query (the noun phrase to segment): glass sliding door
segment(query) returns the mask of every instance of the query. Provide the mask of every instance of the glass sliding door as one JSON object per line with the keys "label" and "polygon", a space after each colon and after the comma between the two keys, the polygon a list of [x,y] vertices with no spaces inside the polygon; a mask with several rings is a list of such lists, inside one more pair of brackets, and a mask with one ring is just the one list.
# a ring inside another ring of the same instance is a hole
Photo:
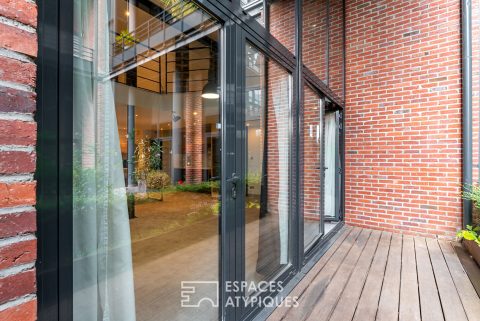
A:
{"label": "glass sliding door", "polygon": [[196,288],[191,304],[202,297],[218,298],[218,283],[220,271],[219,240],[221,152],[219,23],[191,1],[170,1],[148,2],[115,0],[75,0],[73,127],[73,320],[155,321],[160,320],[218,320],[220,311],[217,304],[202,304],[195,308],[184,307],[185,298],[181,296],[182,282],[189,281],[211,282]]}
{"label": "glass sliding door", "polygon": [[324,205],[324,210],[325,232],[330,231],[336,224],[339,220],[340,202],[340,195],[341,169],[339,141],[339,111],[326,111],[324,119],[324,140],[325,155],[324,166],[324,196],[325,200]]}
{"label": "glass sliding door", "polygon": [[309,87],[305,85],[304,89],[303,132],[303,182],[304,236],[304,247],[307,251],[324,232],[322,214],[323,194],[322,189],[324,161],[322,156],[323,142],[323,118],[324,106],[323,99]]}
{"label": "glass sliding door", "polygon": [[245,215],[245,278],[248,284],[257,284],[262,281],[273,280],[276,275],[289,265],[290,261],[290,174],[291,156],[292,150],[291,143],[291,122],[292,78],[289,73],[272,60],[267,59],[265,55],[253,46],[247,43],[245,50],[245,92],[244,96],[245,134],[245,203],[244,207]]}

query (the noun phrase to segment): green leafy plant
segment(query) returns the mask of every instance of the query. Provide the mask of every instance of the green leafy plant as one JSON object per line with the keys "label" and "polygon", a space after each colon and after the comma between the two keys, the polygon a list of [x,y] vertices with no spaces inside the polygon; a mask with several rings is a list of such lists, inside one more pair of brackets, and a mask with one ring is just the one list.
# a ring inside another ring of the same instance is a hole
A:
{"label": "green leafy plant", "polygon": [[480,227],[480,186],[476,184],[475,185],[471,184],[463,185],[463,189],[461,195],[463,199],[472,201],[473,207],[472,220],[473,224],[471,225],[475,226]]}
{"label": "green leafy plant", "polygon": [[464,187],[461,195],[463,199],[470,200],[472,201],[474,206],[478,209],[480,209],[480,186],[476,185],[465,185]]}
{"label": "green leafy plant", "polygon": [[137,180],[144,180],[148,171],[149,165],[148,143],[146,139],[142,138],[137,144],[135,151],[135,161],[134,159],[136,169],[135,172],[135,176]]}
{"label": "green leafy plant", "polygon": [[160,200],[163,200],[163,192],[165,188],[167,188],[170,183],[170,178],[169,176],[166,172],[154,170],[153,171],[149,171],[146,175],[146,180],[147,188],[153,190],[159,191],[161,196],[160,195]]}
{"label": "green leafy plant", "polygon": [[[480,186],[476,185],[465,185],[461,194],[462,198],[466,200],[471,200],[475,208],[480,209]],[[478,233],[480,230],[480,226],[467,225],[465,229],[460,230],[457,234],[458,239],[463,239],[473,241],[480,247],[480,239]]]}
{"label": "green leafy plant", "polygon": [[137,42],[136,38],[131,33],[126,30],[121,30],[119,34],[115,37],[115,40],[118,45],[127,46],[131,46]]}
{"label": "green leafy plant", "polygon": [[251,209],[252,208],[256,209],[260,209],[261,207],[259,202],[255,200],[256,201],[248,201],[246,207],[247,208]]}
{"label": "green leafy plant", "polygon": [[159,142],[155,140],[153,141],[152,141],[149,147],[149,169],[152,170],[161,170],[162,168],[162,157],[163,149]]}
{"label": "green leafy plant", "polygon": [[257,185],[261,184],[261,181],[262,177],[261,173],[251,172],[250,171],[247,175],[246,181],[247,185]]}
{"label": "green leafy plant", "polygon": [[161,190],[165,188],[169,185],[170,181],[170,177],[169,176],[166,172],[154,170],[153,171],[149,171],[146,176],[147,187],[150,189],[159,190]]}
{"label": "green leafy plant", "polygon": [[215,181],[211,181],[213,182],[205,182],[190,184],[184,184],[186,183],[176,185],[175,188],[178,191],[186,192],[201,193],[211,193],[211,192],[212,187],[217,187],[218,189],[219,183]]}
{"label": "green leafy plant", "polygon": [[178,19],[180,19],[192,13],[197,10],[198,10],[198,6],[194,3],[192,1],[180,0],[161,0],[162,3],[166,6],[166,10],[174,17]]}
{"label": "green leafy plant", "polygon": [[468,225],[467,224],[466,229],[461,230],[457,233],[457,237],[460,239],[464,239],[466,240],[473,241],[479,245],[480,247],[480,241],[479,234],[480,228],[479,226],[475,227]]}

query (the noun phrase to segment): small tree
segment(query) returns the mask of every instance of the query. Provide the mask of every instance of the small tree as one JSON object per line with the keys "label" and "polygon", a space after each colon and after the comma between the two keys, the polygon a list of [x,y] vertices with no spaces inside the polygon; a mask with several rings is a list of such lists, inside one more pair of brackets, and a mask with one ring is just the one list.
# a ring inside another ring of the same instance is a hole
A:
{"label": "small tree", "polygon": [[156,170],[152,170],[147,173],[146,178],[147,188],[160,191],[161,195],[161,196],[160,200],[163,201],[163,190],[168,186],[170,182],[170,178],[168,174],[165,172]]}
{"label": "small tree", "polygon": [[149,148],[149,169],[152,170],[162,170],[162,157],[163,149],[159,142],[157,140],[153,140],[150,145]]}

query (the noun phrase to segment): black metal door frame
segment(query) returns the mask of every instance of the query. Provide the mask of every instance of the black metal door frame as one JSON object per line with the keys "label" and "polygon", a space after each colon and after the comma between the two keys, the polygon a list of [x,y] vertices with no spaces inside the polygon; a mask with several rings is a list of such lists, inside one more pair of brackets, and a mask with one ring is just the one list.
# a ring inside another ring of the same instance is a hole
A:
{"label": "black metal door frame", "polygon": [[[246,45],[250,44],[260,51],[265,56],[265,61],[272,60],[287,71],[293,78],[295,70],[292,66],[280,63],[272,53],[269,54],[269,48],[262,42],[258,41],[242,28],[238,28],[240,39],[239,43],[240,47],[236,52],[236,59],[241,61],[236,65],[240,66],[239,73],[237,92],[241,96],[236,107],[237,123],[236,132],[238,146],[236,160],[241,161],[237,173],[246,173],[246,156],[247,152],[246,147],[247,131],[245,123],[246,115],[246,105],[245,98],[246,86],[245,82],[246,60]],[[290,255],[289,260],[289,265],[279,272],[272,281],[279,282],[286,284],[290,281],[297,272],[299,268],[298,247],[297,240],[299,239],[298,222],[295,210],[296,206],[294,194],[295,189],[291,188],[289,195],[289,242],[288,247]],[[237,238],[237,267],[236,281],[245,281],[245,242],[247,241],[245,235],[245,181],[246,177],[241,176],[241,190],[239,190],[236,207],[237,223],[236,229],[238,233]],[[236,320],[251,320],[258,314],[262,307],[237,307]],[[290,173],[289,177],[290,185],[294,186],[296,177],[292,172],[297,160],[293,154],[290,161]],[[273,297],[279,293],[266,291],[260,294],[260,299],[267,297]],[[292,124],[290,124],[292,135],[290,139],[291,146],[296,146],[295,141],[297,137],[293,132]],[[294,107],[293,101],[294,80],[292,82],[292,111]],[[268,88],[265,88],[265,95],[268,96]],[[292,122],[294,117],[296,113],[292,113]],[[267,157],[263,162],[269,162]],[[245,297],[245,292],[239,294]]]}
{"label": "black metal door frame", "polygon": [[[38,169],[35,177],[37,181],[38,253],[37,267],[38,303],[38,320],[60,321],[72,321],[72,214],[72,153],[73,59],[73,0],[38,0],[39,24],[38,28],[39,46],[38,62],[37,111],[35,118],[38,123],[37,163]],[[296,29],[296,56],[289,51],[262,26],[254,19],[243,12],[239,1],[197,0],[198,3],[224,23],[221,33],[221,52],[223,98],[222,103],[222,185],[221,252],[221,282],[242,280],[244,276],[244,204],[241,197],[234,200],[232,196],[232,181],[226,181],[237,173],[243,173],[242,146],[245,135],[242,122],[244,115],[244,88],[242,76],[246,61],[238,53],[243,51],[245,43],[249,42],[293,75],[293,109],[292,146],[297,146],[292,161],[291,181],[296,192],[290,195],[290,241],[291,265],[277,279],[285,284],[297,275],[304,265],[327,240],[322,238],[307,254],[303,249],[303,214],[301,208],[302,172],[299,166],[301,154],[300,139],[302,131],[300,127],[303,83],[308,83],[318,93],[342,108],[345,102],[329,89],[316,75],[301,64],[301,33]],[[236,309],[226,308],[221,310],[221,318],[225,320],[251,320],[260,309]],[[221,290],[221,303],[232,294]],[[301,25],[301,16],[296,12],[296,26]],[[297,0],[297,12],[301,7],[301,0]],[[240,189],[237,195],[244,195]],[[342,183],[342,201],[344,192]]]}

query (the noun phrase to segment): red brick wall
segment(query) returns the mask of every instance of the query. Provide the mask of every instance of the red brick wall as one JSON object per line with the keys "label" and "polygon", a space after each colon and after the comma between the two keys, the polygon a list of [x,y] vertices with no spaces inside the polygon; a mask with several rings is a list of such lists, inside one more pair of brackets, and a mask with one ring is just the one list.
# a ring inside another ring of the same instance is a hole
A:
{"label": "red brick wall", "polygon": [[293,53],[295,49],[295,1],[289,0],[278,0],[271,3],[270,10],[270,33],[274,36],[289,50]]}
{"label": "red brick wall", "polygon": [[428,1],[373,1],[351,0],[346,5],[347,77],[345,124],[346,132],[346,220],[348,224],[412,234],[452,236],[461,225],[461,200],[459,196],[461,181],[461,100],[460,1],[454,0]]}
{"label": "red brick wall", "polygon": [[302,9],[303,13],[302,46],[302,55],[303,63],[322,80],[326,83],[326,76],[327,72],[326,63],[326,51],[327,37],[326,28],[327,6],[327,0],[304,0]]}
{"label": "red brick wall", "polygon": [[34,264],[36,256],[35,182],[32,177],[35,170],[35,160],[36,124],[33,119],[35,108],[35,96],[36,66],[34,62],[37,52],[37,10],[34,2],[25,0],[0,0],[0,259],[0,320],[11,320],[20,321],[36,319],[36,285]]}
{"label": "red brick wall", "polygon": [[343,36],[343,0],[330,0],[329,5],[329,63],[328,67],[329,77],[328,85],[333,92],[343,99],[343,45],[344,41]]}

